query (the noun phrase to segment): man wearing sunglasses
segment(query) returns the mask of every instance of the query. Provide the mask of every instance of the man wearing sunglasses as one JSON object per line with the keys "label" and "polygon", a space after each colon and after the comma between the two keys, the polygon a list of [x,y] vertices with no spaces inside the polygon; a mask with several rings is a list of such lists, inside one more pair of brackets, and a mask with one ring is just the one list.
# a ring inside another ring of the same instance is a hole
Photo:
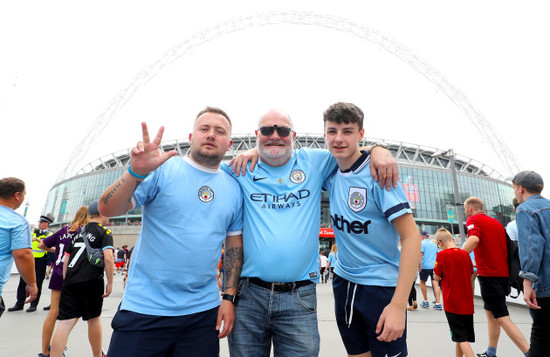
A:
{"label": "man wearing sunglasses", "polygon": [[[275,356],[299,356],[310,357],[319,355],[319,335],[316,310],[316,288],[314,283],[319,281],[318,243],[321,192],[323,181],[337,169],[336,161],[327,150],[302,149],[294,151],[295,134],[290,117],[284,112],[273,109],[261,116],[256,133],[257,148],[243,155],[233,163],[233,174],[241,186],[244,197],[244,217],[243,240],[244,263],[238,290],[239,301],[235,308],[235,322],[233,331],[229,336],[229,345],[231,356],[268,356],[273,342]],[[385,183],[388,189],[397,182],[397,169],[393,158],[388,150],[379,148],[373,151],[373,167],[378,169],[372,176],[381,175],[381,184]],[[244,174],[248,159],[254,159],[248,174]],[[223,165],[223,169],[231,173],[229,168]]]}

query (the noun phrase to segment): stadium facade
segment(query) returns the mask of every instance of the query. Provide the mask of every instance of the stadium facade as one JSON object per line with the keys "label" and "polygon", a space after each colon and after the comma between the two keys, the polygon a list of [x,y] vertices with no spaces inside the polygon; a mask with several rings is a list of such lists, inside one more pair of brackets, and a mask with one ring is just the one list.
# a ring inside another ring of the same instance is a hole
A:
{"label": "stadium facade", "polygon": [[[388,147],[396,159],[398,164],[401,182],[413,209],[413,213],[419,228],[434,234],[438,228],[444,227],[458,234],[458,226],[452,179],[451,160],[449,156],[440,155],[441,150],[412,144],[384,140],[364,139],[361,145],[371,145],[375,143],[382,143]],[[50,214],[54,219],[53,229],[58,228],[71,221],[79,207],[87,205],[102,194],[127,168],[130,158],[130,149],[101,157],[83,168],[74,176],[58,182],[50,189],[43,213]],[[503,176],[489,167],[472,159],[454,154],[455,168],[458,181],[459,203],[471,196],[478,196],[484,200],[486,213],[506,225],[515,216],[512,204],[513,194],[512,186],[504,181]],[[112,218],[110,222],[115,234],[125,236],[124,243],[132,243],[137,235],[141,221],[141,207],[121,216]],[[234,135],[232,147],[223,160],[228,160],[239,153],[255,147],[255,135]],[[326,145],[322,135],[303,134],[296,137],[296,148],[305,148],[324,149]],[[164,151],[175,150],[183,157],[189,150],[189,141],[176,141],[162,143],[161,147]],[[324,192],[321,204],[322,208],[320,227],[328,228],[332,227],[329,209],[328,195]]]}

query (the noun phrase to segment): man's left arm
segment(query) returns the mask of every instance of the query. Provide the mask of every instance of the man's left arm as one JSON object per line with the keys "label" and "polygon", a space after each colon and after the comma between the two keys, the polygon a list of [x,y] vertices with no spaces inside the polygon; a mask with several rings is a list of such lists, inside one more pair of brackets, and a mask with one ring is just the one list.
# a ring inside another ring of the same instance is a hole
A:
{"label": "man's left arm", "polygon": [[382,146],[375,145],[363,147],[361,149],[370,153],[371,157],[370,168],[371,174],[375,180],[380,183],[380,188],[385,186],[388,191],[393,187],[396,187],[399,180],[399,174],[397,165],[395,159],[389,150]]}
{"label": "man's left arm", "polygon": [[462,249],[470,253],[476,248],[479,243],[479,237],[474,235],[470,236],[469,236],[467,240],[463,246]]}
{"label": "man's left arm", "polygon": [[55,247],[50,247],[46,246],[42,241],[38,244],[38,249],[43,250],[49,252],[55,252]]}
{"label": "man's left arm", "polygon": [[63,280],[64,278],[65,280],[67,271],[70,258],[70,254],[66,253],[63,254],[65,254],[65,258],[63,260]]}
{"label": "man's left arm", "polygon": [[518,245],[521,270],[521,275],[524,279],[523,283],[524,289],[524,300],[529,308],[540,309],[536,300],[536,295],[531,285],[539,280],[539,276],[545,244],[545,240],[540,231],[541,223],[528,213],[523,211],[519,211],[516,216],[516,220],[518,229]]}
{"label": "man's left arm", "polygon": [[[224,290],[224,294],[236,295],[243,262],[243,250],[242,233],[241,235],[227,236],[225,240],[224,263],[224,277],[223,275],[225,289]],[[227,336],[232,331],[235,318],[234,305],[231,301],[226,300],[222,300],[218,313],[216,325],[216,330],[220,331],[218,337],[223,338]],[[223,322],[223,330],[220,330]]]}
{"label": "man's left arm", "polygon": [[36,299],[38,291],[36,280],[35,269],[35,261],[32,252],[31,248],[23,248],[21,249],[16,249],[12,250],[12,255],[18,271],[23,279],[27,283],[26,290],[26,295],[29,299],[25,303],[31,302]]}
{"label": "man's left arm", "polygon": [[103,251],[104,261],[104,268],[106,275],[107,280],[107,284],[105,288],[105,294],[102,295],[103,298],[107,297],[111,294],[112,290],[113,283],[114,265],[114,253],[113,249],[109,248],[105,248]]}
{"label": "man's left arm", "polygon": [[392,222],[397,232],[401,238],[402,247],[399,265],[399,271],[397,283],[394,294],[391,301],[384,309],[379,319],[376,330],[378,340],[388,342],[396,340],[402,336],[405,328],[406,320],[406,312],[407,302],[411,287],[416,275],[416,267],[418,266],[420,258],[420,248],[419,232],[412,214],[408,213],[396,218]]}

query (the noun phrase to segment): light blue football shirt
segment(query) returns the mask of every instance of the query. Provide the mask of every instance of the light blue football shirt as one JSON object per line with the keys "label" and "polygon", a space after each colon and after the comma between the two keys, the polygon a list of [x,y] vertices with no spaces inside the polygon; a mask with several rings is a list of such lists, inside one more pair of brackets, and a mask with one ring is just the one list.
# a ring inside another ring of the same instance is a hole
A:
{"label": "light blue football shirt", "polygon": [[28,221],[18,213],[8,207],[0,205],[0,295],[1,297],[3,287],[10,277],[13,261],[12,250],[31,248],[31,231]]}
{"label": "light blue football shirt", "polygon": [[220,304],[216,275],[216,269],[221,256],[222,244],[226,236],[242,235],[242,192],[236,181],[224,172],[202,167],[187,157],[170,159],[144,180],[136,190],[133,197],[134,207],[143,206],[143,219],[141,231],[132,255],[128,280],[122,301],[121,309],[144,314],[163,316],[181,316],[212,309]]}
{"label": "light blue football shirt", "polygon": [[335,268],[336,265],[338,260],[337,255],[337,253],[331,252],[329,254],[328,261],[330,264],[330,266],[331,268]]}
{"label": "light blue football shirt", "polygon": [[[243,189],[244,199],[244,225],[243,236],[244,264],[241,277],[256,277],[269,282],[291,282],[305,280],[319,281],[319,269],[320,200],[323,181],[336,169],[336,162],[327,150],[303,149],[294,152],[288,163],[280,167],[272,167],[259,160],[254,172],[247,172],[245,176],[238,176],[237,180]],[[222,165],[222,169],[232,173],[227,166]]]}
{"label": "light blue football shirt", "polygon": [[366,151],[362,155],[352,166],[350,171],[344,172],[339,170],[325,181],[325,188],[329,191],[331,216],[338,249],[338,262],[335,268],[336,274],[354,283],[363,285],[392,287],[396,286],[398,274],[400,253],[398,246],[399,236],[391,222],[396,218],[412,212],[401,185],[389,191],[379,185],[371,175],[369,168],[370,156]]}
{"label": "light blue football shirt", "polygon": [[437,245],[429,239],[423,239],[421,243],[421,250],[422,254],[421,269],[434,269],[437,255],[438,251],[439,251]]}

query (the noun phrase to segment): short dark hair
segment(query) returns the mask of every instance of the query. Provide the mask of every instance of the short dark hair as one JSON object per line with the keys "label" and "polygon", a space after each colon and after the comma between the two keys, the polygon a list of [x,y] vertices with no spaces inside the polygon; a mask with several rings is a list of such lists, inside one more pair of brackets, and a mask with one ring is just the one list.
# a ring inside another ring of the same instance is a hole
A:
{"label": "short dark hair", "polygon": [[230,118],[229,117],[226,112],[219,108],[215,107],[207,106],[207,107],[200,111],[197,115],[195,120],[196,120],[202,115],[206,113],[213,113],[221,115],[226,118],[230,125],[230,127],[232,127],[232,123]]}
{"label": "short dark hair", "polygon": [[17,178],[13,177],[8,177],[0,180],[0,197],[6,199],[12,198],[14,194],[18,192],[25,192],[25,183],[21,180]]}
{"label": "short dark hair", "polygon": [[363,111],[353,103],[338,102],[330,106],[324,113],[324,123],[328,122],[341,123],[357,123],[360,131],[363,129],[363,125],[364,115]]}

